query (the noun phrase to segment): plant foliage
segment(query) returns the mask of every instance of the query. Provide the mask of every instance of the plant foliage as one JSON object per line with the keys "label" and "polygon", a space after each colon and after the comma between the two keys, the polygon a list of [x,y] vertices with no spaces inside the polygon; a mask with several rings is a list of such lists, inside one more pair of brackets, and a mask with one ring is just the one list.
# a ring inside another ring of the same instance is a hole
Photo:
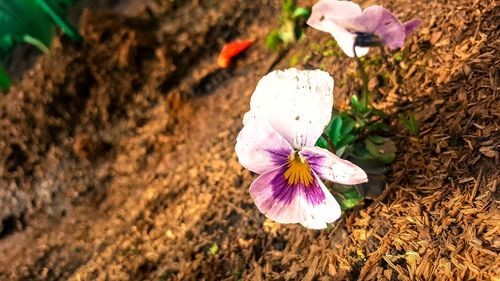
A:
{"label": "plant foliage", "polygon": [[265,44],[267,48],[274,51],[278,51],[301,38],[303,35],[303,30],[302,25],[307,20],[310,15],[310,9],[303,7],[297,7],[295,0],[282,0],[282,7],[279,22],[279,27],[270,32],[266,38]]}
{"label": "plant foliage", "polygon": [[[71,38],[76,41],[81,41],[82,38],[76,29],[64,17],[65,11],[61,5],[66,5],[71,4],[72,0],[0,0],[0,65],[3,65],[11,53],[15,46],[21,43],[26,43],[34,46],[43,52],[47,52],[54,34],[54,28],[56,24]],[[3,66],[0,70],[0,88],[5,91],[9,88],[11,81]]]}

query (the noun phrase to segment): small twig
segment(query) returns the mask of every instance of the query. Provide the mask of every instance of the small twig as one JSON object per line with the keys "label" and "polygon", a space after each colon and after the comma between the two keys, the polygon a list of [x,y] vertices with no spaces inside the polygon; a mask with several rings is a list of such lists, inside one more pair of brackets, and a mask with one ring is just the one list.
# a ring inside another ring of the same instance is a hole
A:
{"label": "small twig", "polygon": [[340,192],[332,188],[330,191],[333,195],[337,195],[339,197],[343,200],[349,199],[346,197],[348,196],[346,196]]}
{"label": "small twig", "polygon": [[336,153],[336,149],[335,146],[329,136],[328,136],[324,133],[322,133],[322,137],[326,140],[328,144],[328,148],[331,152],[335,154]]}
{"label": "small twig", "polygon": [[417,147],[418,149],[423,161],[424,161],[425,164],[425,159],[421,144],[420,138],[418,134],[416,135]]}
{"label": "small twig", "polygon": [[468,199],[469,203],[473,203],[471,202],[475,199],[479,185],[480,185],[483,172],[483,168],[481,167],[479,171],[479,173],[476,180],[472,190],[469,198]]}

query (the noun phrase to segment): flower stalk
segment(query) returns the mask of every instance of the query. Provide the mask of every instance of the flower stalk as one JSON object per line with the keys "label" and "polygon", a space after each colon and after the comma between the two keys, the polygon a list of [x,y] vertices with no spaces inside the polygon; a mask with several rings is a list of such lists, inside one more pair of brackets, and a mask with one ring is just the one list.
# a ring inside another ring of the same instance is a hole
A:
{"label": "flower stalk", "polygon": [[361,102],[363,111],[367,111],[369,104],[370,106],[370,94],[368,88],[368,76],[364,68],[364,66],[357,54],[356,51],[356,46],[354,43],[353,48],[353,50],[354,58],[357,64],[359,74],[360,74],[363,83],[362,92],[362,97]]}

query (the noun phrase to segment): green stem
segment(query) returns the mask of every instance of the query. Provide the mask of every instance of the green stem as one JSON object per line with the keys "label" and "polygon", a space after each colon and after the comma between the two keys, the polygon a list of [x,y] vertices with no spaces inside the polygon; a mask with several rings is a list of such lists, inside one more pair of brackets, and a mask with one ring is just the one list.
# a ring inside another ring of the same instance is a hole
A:
{"label": "green stem", "polygon": [[24,42],[32,45],[39,49],[40,51],[44,53],[48,53],[49,50],[47,46],[40,40],[27,34],[25,35],[23,35],[21,39]]}
{"label": "green stem", "polygon": [[363,81],[362,96],[361,102],[363,106],[363,109],[365,110],[367,109],[370,102],[369,100],[370,98],[370,94],[368,90],[368,76],[360,59],[357,55],[356,50],[356,46],[354,43],[353,47],[353,51],[354,57],[357,63],[359,73]]}

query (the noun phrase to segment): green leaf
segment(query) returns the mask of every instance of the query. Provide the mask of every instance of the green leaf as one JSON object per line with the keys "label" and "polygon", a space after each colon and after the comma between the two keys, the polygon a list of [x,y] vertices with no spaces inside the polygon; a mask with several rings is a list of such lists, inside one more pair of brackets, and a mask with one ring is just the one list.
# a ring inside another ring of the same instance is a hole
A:
{"label": "green leaf", "polygon": [[304,33],[302,28],[296,24],[295,25],[295,35],[296,41],[302,39],[305,35],[305,33]]}
{"label": "green leaf", "polygon": [[6,59],[10,52],[14,47],[16,43],[12,34],[2,34],[4,35],[0,35],[0,61],[2,61]]}
{"label": "green leaf", "polygon": [[283,42],[280,37],[279,32],[276,30],[274,30],[270,32],[266,38],[265,43],[266,47],[271,50],[274,51],[278,51],[280,44],[284,43]]}
{"label": "green leaf", "polygon": [[403,53],[404,52],[398,52],[394,54],[394,60],[398,62],[404,61],[403,60],[404,58]]}
{"label": "green leaf", "polygon": [[367,127],[368,131],[372,133],[380,133],[380,132],[384,133],[388,133],[391,131],[389,126],[386,123],[382,122],[377,122],[372,124]]}
{"label": "green leaf", "polygon": [[4,66],[0,65],[0,90],[4,91],[8,91],[10,87],[11,83],[11,79],[10,79],[9,75],[3,67]]}
{"label": "green leaf", "polygon": [[340,204],[343,209],[349,209],[353,208],[357,206],[364,201],[364,199],[362,195],[358,193],[358,192],[355,188],[351,188],[346,191],[341,193],[346,197],[339,200]]}
{"label": "green leaf", "polygon": [[335,146],[341,136],[340,134],[342,127],[342,121],[341,117],[337,115],[333,120],[332,125],[330,131],[330,136]]}
{"label": "green leaf", "polygon": [[390,163],[394,161],[396,156],[396,153],[397,149],[394,142],[388,138],[384,138],[384,140],[382,144],[377,144],[370,140],[371,139],[365,139],[364,143],[367,149],[371,156],[382,161],[386,163]]}
{"label": "green leaf", "polygon": [[368,63],[371,65],[375,66],[376,67],[380,67],[382,64],[382,58],[379,56],[373,56],[369,61]]}
{"label": "green leaf", "polygon": [[[341,113],[334,113],[331,120],[325,129],[325,133],[331,138],[332,142],[335,146],[339,148],[349,143],[350,142],[341,141],[350,134],[355,127],[356,123],[347,113],[343,112]],[[348,139],[354,138],[354,136],[349,136]]]}
{"label": "green leaf", "polygon": [[375,159],[366,148],[363,142],[359,143],[356,143],[354,146],[353,152],[355,155],[357,160],[356,164],[358,162],[362,162],[365,160],[371,160]]}
{"label": "green leaf", "polygon": [[332,39],[328,39],[325,44],[325,46],[330,48],[332,47],[336,47],[337,45],[336,41]]}
{"label": "green leaf", "polygon": [[56,1],[59,2],[57,3],[63,6],[66,6],[67,7],[72,5],[76,3],[75,2],[79,1],[77,0],[60,0]]}
{"label": "green leaf", "polygon": [[296,8],[296,5],[295,0],[283,0],[282,3],[282,15],[286,16],[288,15],[292,15],[294,12]]}
{"label": "green leaf", "polygon": [[[356,123],[348,113],[344,112],[335,112],[332,116],[332,118],[329,123],[325,128],[324,133],[331,141],[336,151],[331,151],[336,153],[338,156],[342,155],[345,151],[348,145],[352,144],[356,139],[356,137],[352,130],[355,128]],[[324,148],[329,149],[328,141],[321,136],[316,143],[316,147],[317,146]]]}
{"label": "green leaf", "polygon": [[307,19],[310,14],[309,9],[296,6],[296,0],[282,0],[281,13],[279,20],[279,27],[274,31],[269,34],[266,39],[266,47],[274,51],[278,51],[283,43],[287,47],[291,43],[293,43],[300,39],[304,36],[303,27],[303,19]]}
{"label": "green leaf", "polygon": [[285,20],[282,25],[279,31],[279,36],[282,42],[284,42],[286,46],[287,44],[295,42],[297,39],[295,29],[295,22],[292,20]]}
{"label": "green leaf", "polygon": [[322,147],[320,148],[328,149],[328,143],[321,135],[316,142],[315,146]]}
{"label": "green leaf", "polygon": [[336,145],[336,147],[341,148],[352,143],[356,140],[356,137],[353,135],[349,134],[342,137]]}
{"label": "green leaf", "polygon": [[419,126],[415,116],[413,112],[408,112],[406,115],[406,116],[402,114],[398,114],[398,117],[401,122],[405,125],[412,135],[416,135],[415,136],[419,134]]}
{"label": "green leaf", "polygon": [[355,112],[357,112],[361,110],[361,105],[357,96],[358,95],[353,95],[351,98],[351,104]]}
{"label": "green leaf", "polygon": [[54,33],[54,24],[48,16],[34,0],[0,0],[0,39],[7,35],[10,35],[14,41],[22,40],[23,36],[28,35],[35,38],[46,46],[50,46],[51,41]]}
{"label": "green leaf", "polygon": [[35,0],[40,6],[51,18],[70,38],[80,43],[83,39],[77,29],[70,24],[66,19],[64,15],[65,13],[64,11],[55,0]]}
{"label": "green leaf", "polygon": [[384,111],[380,110],[381,109],[371,108],[370,110],[370,114],[373,115],[378,116],[383,119],[386,118],[387,118],[387,116]]}
{"label": "green leaf", "polygon": [[356,123],[350,116],[346,114],[342,114],[341,117],[343,120],[343,125],[340,133],[342,134],[340,135],[346,135],[351,132],[354,128],[356,124]]}
{"label": "green leaf", "polygon": [[387,139],[386,138],[376,135],[370,135],[372,136],[368,136],[368,139],[374,143],[376,144],[380,144],[385,143],[383,142]]}
{"label": "green leaf", "polygon": [[305,19],[309,18],[310,14],[310,10],[307,8],[302,7],[298,7],[293,11],[292,18],[294,19],[301,18]]}
{"label": "green leaf", "polygon": [[322,54],[323,57],[327,57],[332,56],[336,54],[336,51],[332,49],[327,49],[323,51]]}
{"label": "green leaf", "polygon": [[290,59],[289,62],[289,66],[292,67],[296,65],[300,62],[300,58],[299,54],[293,54]]}

